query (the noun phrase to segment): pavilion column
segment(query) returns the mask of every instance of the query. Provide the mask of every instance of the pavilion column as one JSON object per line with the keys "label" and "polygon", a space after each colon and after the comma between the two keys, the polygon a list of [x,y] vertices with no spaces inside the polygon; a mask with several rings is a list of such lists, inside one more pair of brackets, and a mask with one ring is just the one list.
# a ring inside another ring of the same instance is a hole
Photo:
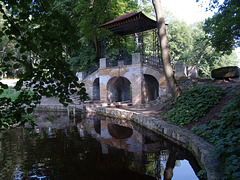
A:
{"label": "pavilion column", "polygon": [[101,58],[105,58],[106,56],[106,38],[103,38],[101,41]]}

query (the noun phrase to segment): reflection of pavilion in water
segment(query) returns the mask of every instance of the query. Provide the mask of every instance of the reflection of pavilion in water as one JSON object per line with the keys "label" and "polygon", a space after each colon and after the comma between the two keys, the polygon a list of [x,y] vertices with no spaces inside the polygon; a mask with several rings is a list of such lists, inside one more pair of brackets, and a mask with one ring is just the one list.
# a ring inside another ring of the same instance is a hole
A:
{"label": "reflection of pavilion in water", "polygon": [[190,154],[188,151],[181,149],[177,146],[172,143],[161,138],[152,133],[153,132],[146,131],[142,128],[136,128],[135,125],[128,121],[118,120],[106,117],[102,118],[98,116],[89,117],[91,118],[86,118],[77,125],[80,136],[83,138],[93,137],[101,143],[102,151],[103,154],[109,154],[114,153],[114,149],[119,149],[130,152],[134,153],[134,164],[139,165],[148,164],[151,160],[149,159],[154,159],[155,163],[154,168],[156,172],[155,173],[165,177],[166,180],[168,175],[171,180],[173,169],[176,165],[176,160],[188,160],[196,174],[200,171],[200,167],[194,158]]}
{"label": "reflection of pavilion in water", "polygon": [[107,120],[101,120],[98,118],[86,118],[85,120],[81,122],[78,126],[79,132],[81,137],[86,137],[90,135],[94,138],[101,142],[102,148],[102,153],[107,154],[108,152],[109,147],[114,147],[119,149],[123,149],[130,152],[135,152],[139,153],[148,152],[157,152],[161,150],[167,150],[166,146],[161,143],[157,142],[155,142],[142,134],[140,133],[142,132],[135,130],[137,129],[133,129],[133,125],[128,122],[123,123],[119,121],[120,124],[117,124],[117,122],[110,122],[107,117]]}

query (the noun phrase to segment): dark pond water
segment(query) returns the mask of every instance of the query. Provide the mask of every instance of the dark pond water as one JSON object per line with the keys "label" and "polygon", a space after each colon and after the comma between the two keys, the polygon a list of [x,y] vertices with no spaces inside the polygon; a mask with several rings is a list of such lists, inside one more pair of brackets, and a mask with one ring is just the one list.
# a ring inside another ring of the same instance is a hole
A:
{"label": "dark pond water", "polygon": [[14,129],[0,134],[1,139],[0,144],[0,180],[6,180],[13,179],[17,180],[22,179],[39,179],[43,180],[48,179],[87,180],[94,179],[126,179],[136,180],[145,179],[162,179],[185,180],[193,180],[198,179],[196,175],[200,168],[196,161],[191,155],[191,153],[170,142],[135,124],[127,121],[118,120],[101,116],[91,115],[82,115],[71,120],[66,114],[52,113],[45,112],[43,113],[37,113],[37,122],[38,126],[33,129],[23,128]]}

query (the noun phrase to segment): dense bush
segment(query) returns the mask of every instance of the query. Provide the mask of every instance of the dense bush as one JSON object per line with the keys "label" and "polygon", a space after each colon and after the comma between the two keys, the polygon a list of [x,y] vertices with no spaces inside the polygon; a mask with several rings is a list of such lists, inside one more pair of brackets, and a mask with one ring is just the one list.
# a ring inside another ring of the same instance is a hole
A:
{"label": "dense bush", "polygon": [[202,85],[204,86],[194,85],[196,86],[191,86],[186,89],[182,92],[181,96],[175,99],[174,103],[175,107],[171,110],[168,113],[166,117],[167,117],[168,122],[181,126],[188,124],[191,122],[197,121],[200,117],[205,115],[211,107],[215,106],[219,101],[221,97],[221,96],[224,92],[222,88],[214,86],[215,85]]}
{"label": "dense bush", "polygon": [[14,94],[13,88],[9,87],[8,89],[3,90],[2,94],[0,94],[0,98],[5,98],[3,97],[8,98],[9,98],[13,100],[14,102],[16,100],[20,93],[21,92],[15,92]]}
{"label": "dense bush", "polygon": [[[31,99],[38,96],[37,94],[30,90],[22,90],[15,92],[11,87],[7,89],[0,89],[0,101],[4,105],[0,106],[0,130],[11,127],[11,126],[16,125],[23,125],[26,123],[30,123],[28,124],[34,125],[34,123],[35,119],[30,116],[26,115],[29,113],[33,113],[32,112],[35,106],[36,105],[32,103]],[[39,96],[36,101],[36,103],[39,102]],[[21,101],[25,103],[25,105],[22,105]],[[22,123],[17,123],[20,122]]]}
{"label": "dense bush", "polygon": [[225,105],[219,115],[219,120],[213,120],[207,125],[201,125],[203,126],[193,128],[193,130],[199,135],[203,137],[208,141],[214,144],[215,148],[214,155],[219,158],[222,164],[222,167],[225,173],[224,179],[239,179],[240,175],[240,90],[233,92],[235,96],[227,105]]}
{"label": "dense bush", "polygon": [[9,98],[13,101],[15,101],[17,99],[21,92],[22,93],[24,92],[30,96],[34,96],[34,92],[30,90],[24,90],[16,91],[11,87],[7,88],[9,89],[4,89],[2,93],[0,94],[0,98]]}

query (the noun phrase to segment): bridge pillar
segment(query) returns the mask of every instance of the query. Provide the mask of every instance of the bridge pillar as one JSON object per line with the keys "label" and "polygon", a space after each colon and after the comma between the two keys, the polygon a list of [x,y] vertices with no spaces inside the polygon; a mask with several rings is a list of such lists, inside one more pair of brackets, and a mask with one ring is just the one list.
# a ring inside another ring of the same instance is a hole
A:
{"label": "bridge pillar", "polygon": [[[99,75],[99,80],[100,96],[100,100],[105,103],[107,102],[107,82],[109,81],[109,77],[105,76],[106,75],[101,75],[100,77]],[[106,58],[100,58],[99,63],[99,69],[105,69],[107,67]]]}
{"label": "bridge pillar", "polygon": [[78,81],[82,81],[84,79],[83,76],[83,72],[77,72],[76,75],[78,77]]}
{"label": "bridge pillar", "polygon": [[133,53],[132,56],[132,64],[141,64],[141,53]]}
{"label": "bridge pillar", "polygon": [[109,76],[103,75],[99,77],[99,81],[100,93],[100,100],[105,103],[107,102],[107,94],[108,96],[107,88],[107,84],[111,77]]}
{"label": "bridge pillar", "polygon": [[144,103],[144,79],[142,69],[142,67],[138,65],[139,66],[135,66],[132,72],[134,73],[132,74],[130,80],[131,78],[132,86],[132,101],[133,105],[139,105]]}
{"label": "bridge pillar", "polygon": [[134,74],[132,80],[132,101],[133,105],[137,105],[144,104],[144,83],[143,70],[141,64],[142,64],[141,59],[141,53],[135,53],[133,54],[132,55],[132,65],[136,65],[135,67]]}

